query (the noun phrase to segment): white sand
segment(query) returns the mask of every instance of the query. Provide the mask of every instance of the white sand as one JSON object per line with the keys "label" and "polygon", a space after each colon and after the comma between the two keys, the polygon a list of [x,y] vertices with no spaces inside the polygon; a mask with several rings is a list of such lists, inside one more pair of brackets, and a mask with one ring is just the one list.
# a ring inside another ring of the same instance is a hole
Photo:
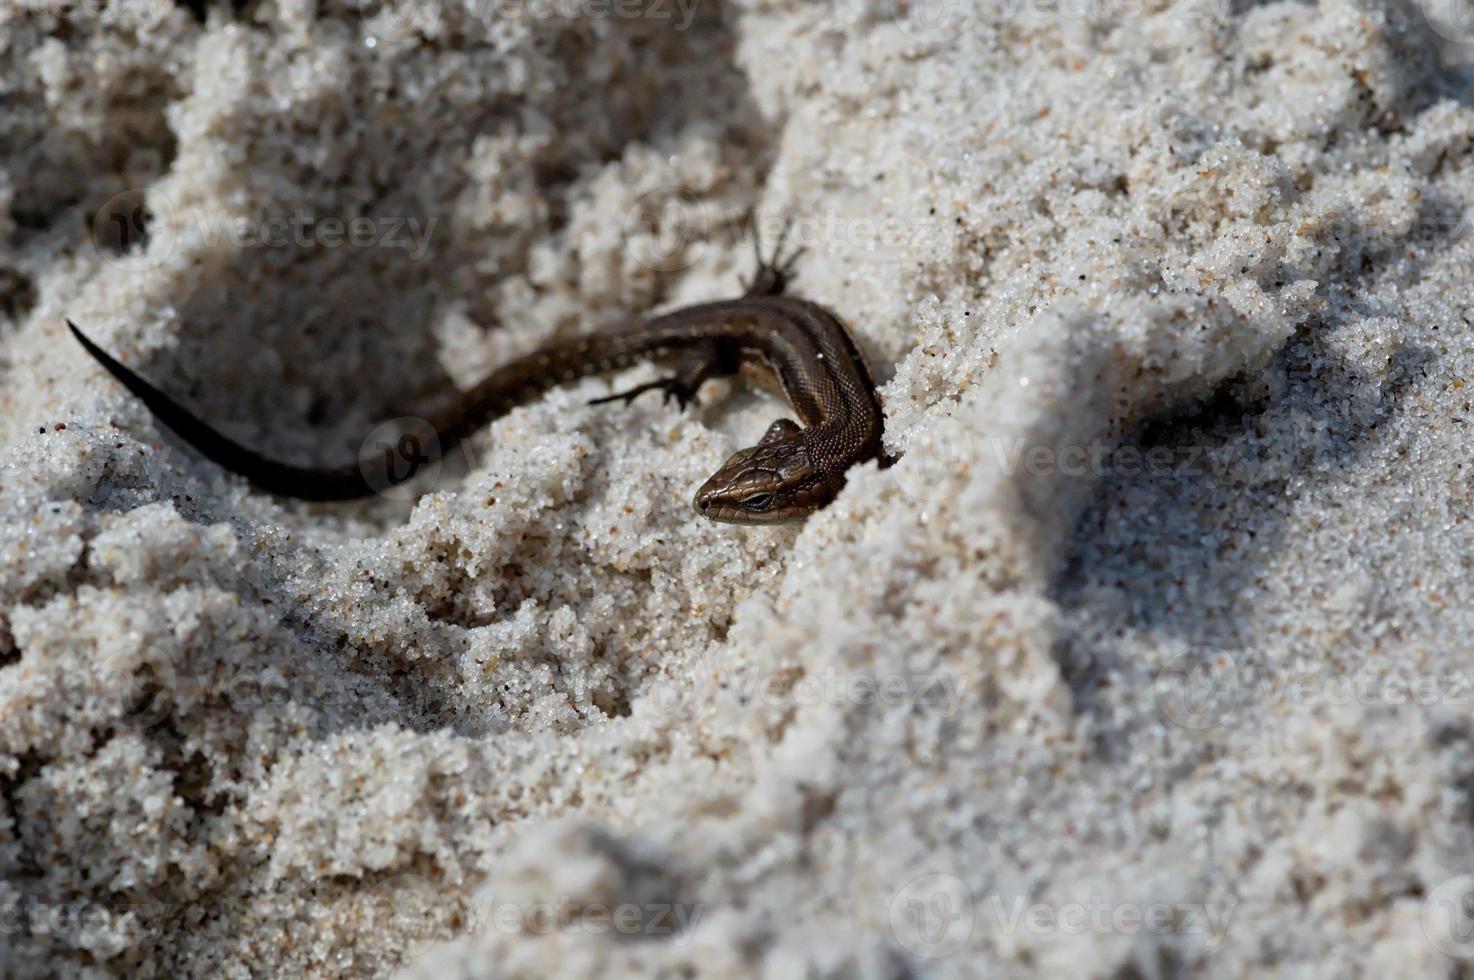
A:
{"label": "white sand", "polygon": [[[238,20],[217,8],[205,29],[170,4],[5,0],[0,33],[0,956],[4,976],[128,976],[717,977],[1448,975],[1474,957],[1464,913],[1474,870],[1474,655],[1471,242],[1474,18],[1460,0],[1294,3],[867,0],[717,4],[256,0]],[[345,460],[385,414],[410,414],[544,338],[652,307],[732,295],[751,260],[740,217],[753,206],[770,236],[788,213],[807,249],[796,289],[842,314],[876,364],[897,468],[859,467],[839,501],[800,527],[743,530],[700,522],[687,502],[703,476],[787,409],[771,396],[713,382],[698,409],[586,407],[612,380],[583,380],[509,415],[451,460],[419,502],[305,505],[255,492],[179,444],[63,334],[65,316],[243,440],[294,460]],[[110,220],[145,200],[154,215],[147,248],[120,255]]]}

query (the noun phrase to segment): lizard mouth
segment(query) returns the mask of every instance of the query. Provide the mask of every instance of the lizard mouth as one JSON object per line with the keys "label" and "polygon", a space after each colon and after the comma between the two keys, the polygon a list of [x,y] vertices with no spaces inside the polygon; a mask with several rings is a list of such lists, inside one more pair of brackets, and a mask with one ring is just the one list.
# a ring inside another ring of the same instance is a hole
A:
{"label": "lizard mouth", "polygon": [[698,514],[707,519],[720,523],[738,523],[737,516],[734,512],[735,508],[720,504],[715,498],[715,494],[704,486],[696,492],[692,502],[693,507]]}

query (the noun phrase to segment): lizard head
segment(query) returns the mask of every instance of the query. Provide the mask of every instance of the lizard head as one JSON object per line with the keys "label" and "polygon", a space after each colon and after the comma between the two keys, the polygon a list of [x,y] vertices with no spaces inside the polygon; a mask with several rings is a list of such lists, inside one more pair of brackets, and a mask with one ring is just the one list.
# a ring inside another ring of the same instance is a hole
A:
{"label": "lizard head", "polygon": [[698,514],[718,522],[748,525],[776,524],[800,520],[829,503],[837,492],[828,479],[812,465],[800,427],[788,418],[772,423],[759,445],[736,452],[697,491],[693,503]]}

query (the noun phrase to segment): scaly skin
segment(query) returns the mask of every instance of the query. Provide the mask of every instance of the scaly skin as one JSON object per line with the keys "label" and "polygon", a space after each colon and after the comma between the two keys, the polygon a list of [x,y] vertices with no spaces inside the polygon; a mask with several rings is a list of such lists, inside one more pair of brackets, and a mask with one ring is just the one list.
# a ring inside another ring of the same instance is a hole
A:
{"label": "scaly skin", "polygon": [[[784,295],[786,270],[773,262],[762,262],[752,284],[741,298],[698,305],[633,321],[613,330],[550,344],[493,372],[431,420],[441,454],[489,422],[559,384],[624,367],[643,359],[685,356],[686,362],[677,375],[599,401],[632,398],[646,390],[660,390],[685,405],[703,380],[751,365],[772,371],[803,426],[785,418],[774,422],[758,445],[735,454],[696,491],[695,510],[712,521],[755,526],[801,520],[829,503],[843,486],[848,467],[882,455],[883,416],[871,377],[861,353],[840,321],[824,307]],[[310,469],[272,460],[229,439],[110,356],[68,321],[75,338],[105,369],[149,407],[156,417],[204,456],[268,492],[308,500],[345,500],[383,491],[386,480],[370,481],[367,475],[383,461],[365,458],[339,468]],[[401,477],[386,475],[389,485],[413,478],[414,468]]]}

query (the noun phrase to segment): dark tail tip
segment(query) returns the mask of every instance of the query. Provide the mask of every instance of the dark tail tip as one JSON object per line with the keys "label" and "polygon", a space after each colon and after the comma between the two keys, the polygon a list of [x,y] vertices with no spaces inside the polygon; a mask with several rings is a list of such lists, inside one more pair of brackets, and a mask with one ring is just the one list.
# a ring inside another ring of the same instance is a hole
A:
{"label": "dark tail tip", "polygon": [[68,318],[66,323],[75,339],[95,358],[106,366],[113,359],[89,338]]}
{"label": "dark tail tip", "polygon": [[367,496],[374,491],[356,463],[336,469],[310,469],[272,460],[241,445],[207,424],[163,392],[123,365],[85,335],[71,320],[67,319],[67,324],[75,338],[94,359],[150,410],[158,421],[172,430],[204,457],[266,490],[285,496],[311,500],[343,500]]}

